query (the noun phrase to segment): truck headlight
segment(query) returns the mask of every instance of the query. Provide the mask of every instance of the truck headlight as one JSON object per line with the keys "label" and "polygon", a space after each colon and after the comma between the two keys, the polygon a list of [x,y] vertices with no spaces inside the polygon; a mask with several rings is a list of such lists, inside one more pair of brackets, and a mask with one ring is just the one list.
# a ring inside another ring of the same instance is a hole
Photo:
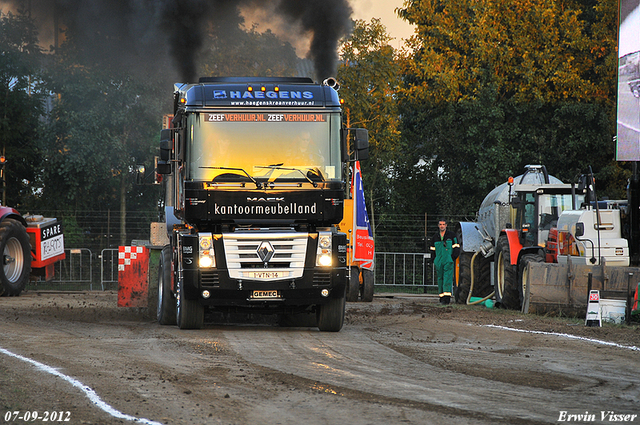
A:
{"label": "truck headlight", "polygon": [[320,232],[318,238],[317,258],[316,263],[317,266],[328,267],[332,265],[332,237],[331,233],[327,232]]}
{"label": "truck headlight", "polygon": [[199,268],[210,268],[216,266],[215,261],[215,254],[214,252],[211,233],[200,233],[199,236]]}

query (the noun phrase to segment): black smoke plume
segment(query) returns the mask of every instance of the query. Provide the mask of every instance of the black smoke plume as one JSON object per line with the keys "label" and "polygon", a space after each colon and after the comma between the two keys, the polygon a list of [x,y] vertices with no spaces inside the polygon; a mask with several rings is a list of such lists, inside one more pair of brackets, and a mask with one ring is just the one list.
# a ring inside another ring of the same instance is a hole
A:
{"label": "black smoke plume", "polygon": [[[339,39],[350,32],[352,10],[347,0],[76,0],[0,1],[0,8],[7,4],[25,9],[35,18],[41,27],[41,34],[46,36],[54,26],[64,28],[80,53],[96,62],[107,61],[112,65],[147,72],[149,68],[164,67],[169,57],[181,81],[192,82],[197,78],[197,57],[204,45],[208,31],[217,31],[223,34],[231,26],[238,27],[242,22],[239,11],[241,7],[252,7],[263,8],[279,13],[285,22],[291,22],[291,32],[296,28],[303,28],[301,36],[312,37],[309,55],[315,65],[316,77],[320,80],[336,74],[338,56],[337,51]],[[50,37],[50,44],[55,44],[56,37]]]}

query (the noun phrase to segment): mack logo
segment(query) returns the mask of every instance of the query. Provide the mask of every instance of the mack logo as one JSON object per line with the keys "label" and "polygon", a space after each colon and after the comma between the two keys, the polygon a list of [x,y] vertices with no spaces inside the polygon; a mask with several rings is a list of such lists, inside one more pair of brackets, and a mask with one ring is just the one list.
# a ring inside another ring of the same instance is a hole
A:
{"label": "mack logo", "polygon": [[247,197],[247,202],[285,202],[285,201],[284,197],[269,197],[265,198],[263,197],[257,198],[258,197],[251,198],[253,197]]}

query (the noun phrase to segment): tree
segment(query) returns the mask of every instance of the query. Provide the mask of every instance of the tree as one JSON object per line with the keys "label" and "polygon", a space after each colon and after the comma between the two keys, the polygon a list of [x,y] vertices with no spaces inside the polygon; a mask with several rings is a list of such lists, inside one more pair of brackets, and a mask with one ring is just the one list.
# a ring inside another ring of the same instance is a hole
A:
{"label": "tree", "polygon": [[399,127],[400,122],[397,107],[397,92],[400,82],[400,65],[395,50],[388,44],[391,39],[379,19],[373,18],[370,23],[360,20],[355,21],[351,36],[342,40],[340,49],[342,63],[339,67],[337,77],[340,84],[340,94],[345,102],[346,124],[351,128],[362,127],[369,129],[370,158],[362,163],[364,185],[369,205],[369,213],[375,233],[375,217],[377,213],[390,212],[389,204],[392,198],[392,179],[395,172],[396,164],[402,157]]}
{"label": "tree", "polygon": [[[491,188],[505,181],[507,176],[520,174],[527,163],[544,163],[551,173],[568,182],[591,164],[594,170],[616,175],[612,162],[614,147],[612,141],[614,100],[610,95],[615,82],[605,65],[615,53],[615,25],[611,26],[611,6],[604,1],[590,4],[576,1],[548,0],[515,1],[511,0],[409,0],[400,12],[402,17],[417,26],[417,35],[410,40],[415,56],[406,62],[404,85],[400,93],[403,135],[407,144],[420,153],[421,163],[416,172],[437,180],[425,182],[432,196],[431,209],[436,214],[456,214],[476,211],[481,201]],[[599,152],[590,157],[584,152]]]}
{"label": "tree", "polygon": [[11,13],[3,14],[0,10],[0,154],[6,155],[5,177],[7,188],[1,203],[20,208],[33,196],[28,183],[35,181],[39,166],[39,154],[37,143],[43,106],[44,93],[40,71],[41,51],[38,45],[37,31],[33,21],[20,10],[16,16]]}
{"label": "tree", "polygon": [[143,191],[135,187],[135,174],[136,164],[145,163],[151,166],[156,149],[161,120],[160,99],[156,82],[153,78],[142,79],[129,75],[128,70],[107,67],[103,64],[80,62],[75,54],[72,43],[59,50],[52,62],[48,78],[50,91],[56,94],[56,101],[48,117],[48,124],[43,143],[46,149],[41,207],[66,211],[70,216],[79,211],[95,211],[120,210],[121,244],[126,243],[126,231],[124,224],[128,208],[153,210],[157,205],[160,190],[147,185]]}

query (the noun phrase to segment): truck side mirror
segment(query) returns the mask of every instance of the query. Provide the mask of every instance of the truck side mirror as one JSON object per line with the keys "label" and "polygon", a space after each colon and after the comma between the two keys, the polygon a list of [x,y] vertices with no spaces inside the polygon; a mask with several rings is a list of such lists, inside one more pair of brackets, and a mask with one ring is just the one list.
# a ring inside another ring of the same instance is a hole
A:
{"label": "truck side mirror", "polygon": [[160,137],[160,159],[164,161],[170,161],[170,155],[172,147],[172,140],[171,135],[172,131],[169,129],[162,129]]}
{"label": "truck side mirror", "polygon": [[369,150],[368,129],[359,128],[355,130],[354,146],[355,160],[363,160],[368,159],[369,155]]}
{"label": "truck side mirror", "polygon": [[584,235],[584,223],[581,222],[577,222],[576,225],[575,232],[575,236],[576,238],[580,237]]}
{"label": "truck side mirror", "polygon": [[169,174],[171,171],[171,166],[170,159],[171,161],[172,141],[172,129],[162,129],[160,137],[160,157],[157,164],[156,171],[159,174]]}

